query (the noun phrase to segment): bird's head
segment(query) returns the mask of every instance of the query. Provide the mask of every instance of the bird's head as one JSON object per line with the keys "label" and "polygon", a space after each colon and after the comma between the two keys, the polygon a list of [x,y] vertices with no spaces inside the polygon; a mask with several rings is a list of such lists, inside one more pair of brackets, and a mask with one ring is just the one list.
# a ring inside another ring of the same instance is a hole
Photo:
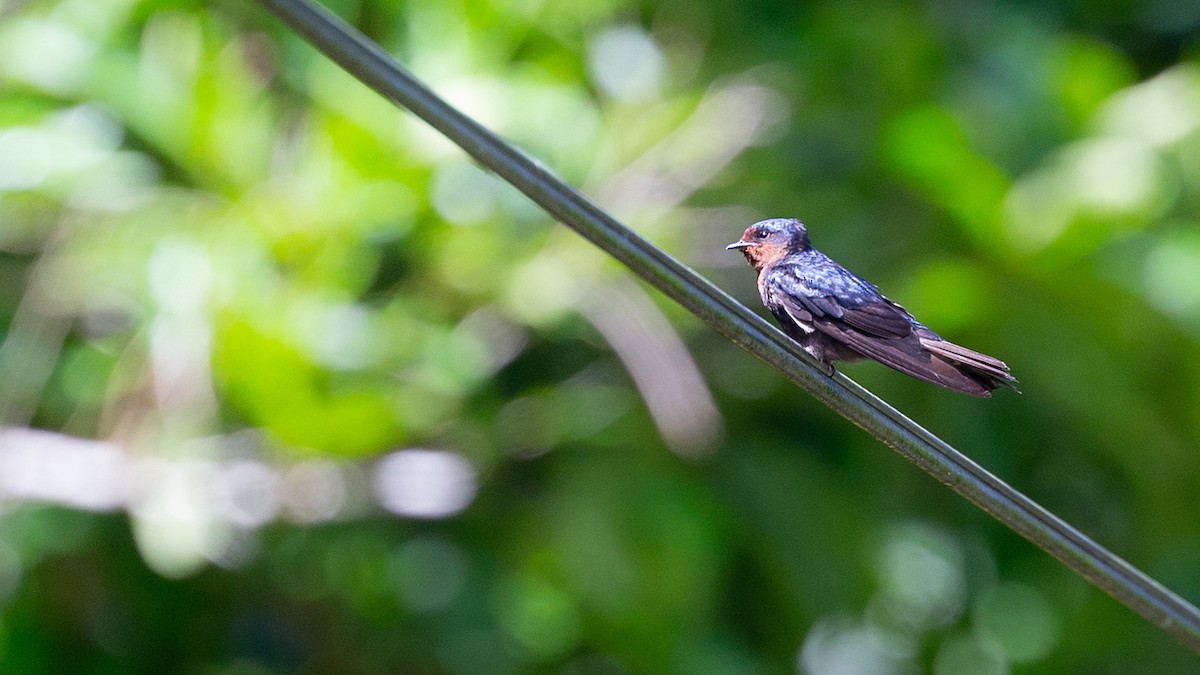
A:
{"label": "bird's head", "polygon": [[727,250],[741,250],[753,267],[759,271],[764,266],[791,253],[808,250],[810,245],[806,228],[799,219],[775,218],[757,222],[746,229],[739,240],[727,246]]}

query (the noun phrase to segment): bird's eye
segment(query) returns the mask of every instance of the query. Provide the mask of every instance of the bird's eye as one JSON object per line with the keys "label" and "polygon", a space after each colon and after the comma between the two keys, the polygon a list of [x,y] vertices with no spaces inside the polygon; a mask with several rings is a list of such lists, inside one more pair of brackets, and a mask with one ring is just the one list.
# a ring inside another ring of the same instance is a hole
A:
{"label": "bird's eye", "polygon": [[760,239],[764,239],[768,237],[768,232],[764,230],[760,230],[756,232],[755,236]]}

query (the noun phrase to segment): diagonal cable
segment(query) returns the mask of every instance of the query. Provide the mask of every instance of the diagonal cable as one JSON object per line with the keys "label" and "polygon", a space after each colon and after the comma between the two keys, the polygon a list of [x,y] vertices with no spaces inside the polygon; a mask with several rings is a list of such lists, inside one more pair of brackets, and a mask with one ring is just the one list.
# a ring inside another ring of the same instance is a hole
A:
{"label": "diagonal cable", "polygon": [[618,221],[537,162],[445,102],[404,69],[385,50],[311,0],[259,0],[266,7],[344,69],[388,99],[417,115],[559,220],[569,226],[739,346],[770,365],[825,404],[1127,606],[1192,649],[1200,653],[1200,610],[1054,515],[844,375],[826,376],[822,367],[783,334],[714,285]]}

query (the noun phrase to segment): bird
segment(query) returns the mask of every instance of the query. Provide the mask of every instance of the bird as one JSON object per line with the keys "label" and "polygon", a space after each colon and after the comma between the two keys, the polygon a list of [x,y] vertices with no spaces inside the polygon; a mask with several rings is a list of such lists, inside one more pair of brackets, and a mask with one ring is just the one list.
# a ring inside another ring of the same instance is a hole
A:
{"label": "bird", "polygon": [[825,366],[830,377],[836,372],[832,362],[872,359],[911,376],[962,394],[988,398],[992,391],[1002,386],[1017,390],[1017,381],[1003,361],[947,341],[912,316],[905,308],[881,294],[878,288],[811,246],[806,226],[796,218],[773,218],[754,223],[726,250],[740,250],[757,274],[757,282],[762,301],[783,328],[784,332]]}

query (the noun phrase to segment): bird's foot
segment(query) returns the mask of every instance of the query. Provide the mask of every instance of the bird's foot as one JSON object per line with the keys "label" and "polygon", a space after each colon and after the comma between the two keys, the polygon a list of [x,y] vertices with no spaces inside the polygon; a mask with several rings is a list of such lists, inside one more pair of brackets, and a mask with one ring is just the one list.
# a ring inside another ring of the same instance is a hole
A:
{"label": "bird's foot", "polygon": [[805,345],[804,350],[816,360],[818,365],[822,370],[826,376],[832,378],[837,371],[831,361],[825,359],[820,351],[819,351],[812,345]]}

